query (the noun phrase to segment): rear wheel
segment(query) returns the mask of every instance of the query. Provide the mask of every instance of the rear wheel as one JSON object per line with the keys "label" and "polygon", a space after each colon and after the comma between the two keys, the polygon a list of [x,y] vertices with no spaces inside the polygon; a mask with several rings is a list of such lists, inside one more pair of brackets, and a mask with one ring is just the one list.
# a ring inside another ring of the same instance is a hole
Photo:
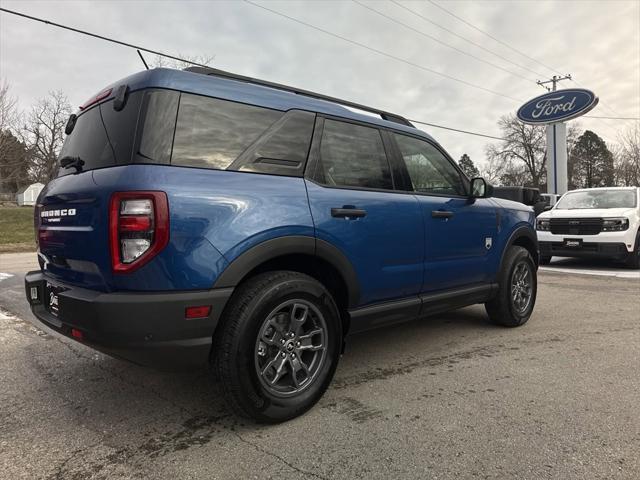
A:
{"label": "rear wheel", "polygon": [[492,321],[501,325],[512,327],[523,325],[530,317],[535,304],[537,292],[537,277],[535,264],[530,254],[525,248],[517,246],[511,246],[505,255],[502,270],[499,275],[499,291],[495,298],[485,304],[486,311]]}
{"label": "rear wheel", "polygon": [[304,413],[318,401],[330,383],[338,363],[341,340],[340,316],[333,299],[324,286],[309,276],[295,272],[279,271],[257,275],[240,286],[232,298],[214,340],[214,364],[227,402],[238,414],[263,422],[275,423],[287,420]]}

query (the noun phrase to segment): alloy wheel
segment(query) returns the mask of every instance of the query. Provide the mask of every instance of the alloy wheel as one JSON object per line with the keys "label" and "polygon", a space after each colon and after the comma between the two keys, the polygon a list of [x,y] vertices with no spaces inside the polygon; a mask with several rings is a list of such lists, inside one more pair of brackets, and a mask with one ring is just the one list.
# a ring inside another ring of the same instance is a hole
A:
{"label": "alloy wheel", "polygon": [[292,299],[281,304],[270,313],[261,325],[255,347],[255,366],[258,379],[267,391],[276,396],[292,396],[300,393],[311,385],[324,364],[327,351],[327,328],[325,320],[318,308],[308,301],[300,299]]}

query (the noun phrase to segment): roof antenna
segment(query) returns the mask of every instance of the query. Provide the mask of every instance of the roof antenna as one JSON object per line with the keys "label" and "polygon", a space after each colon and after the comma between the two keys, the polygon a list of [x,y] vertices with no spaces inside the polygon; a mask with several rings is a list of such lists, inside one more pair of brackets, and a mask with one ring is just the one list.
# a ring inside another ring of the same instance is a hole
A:
{"label": "roof antenna", "polygon": [[147,71],[149,68],[140,50],[138,49],[137,48],[137,52],[144,65]]}

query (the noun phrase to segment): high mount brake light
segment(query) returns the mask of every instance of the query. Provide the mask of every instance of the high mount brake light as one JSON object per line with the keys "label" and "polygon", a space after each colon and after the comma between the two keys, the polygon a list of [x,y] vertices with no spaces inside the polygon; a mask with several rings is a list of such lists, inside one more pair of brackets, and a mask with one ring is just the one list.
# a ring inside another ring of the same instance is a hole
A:
{"label": "high mount brake light", "polygon": [[164,192],[150,191],[134,191],[132,192],[116,192],[111,196],[109,226],[111,259],[113,271],[117,273],[126,273],[134,271],[144,265],[156,255],[167,245],[169,238],[169,214],[167,197]]}
{"label": "high mount brake light", "polygon": [[81,110],[84,110],[96,103],[106,98],[111,94],[112,90],[113,89],[109,88],[99,93],[95,96],[90,99],[78,108]]}

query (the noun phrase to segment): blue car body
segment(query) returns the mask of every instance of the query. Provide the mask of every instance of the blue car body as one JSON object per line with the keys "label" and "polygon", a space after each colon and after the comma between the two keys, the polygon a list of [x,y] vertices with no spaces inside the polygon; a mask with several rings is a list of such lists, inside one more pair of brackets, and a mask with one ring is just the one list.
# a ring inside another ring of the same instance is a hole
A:
{"label": "blue car body", "polygon": [[[469,199],[468,195],[426,194],[398,187],[392,189],[342,188],[320,184],[306,173],[292,176],[119,160],[108,166],[62,175],[50,182],[39,197],[36,215],[41,269],[26,276],[26,291],[35,315],[49,326],[68,336],[80,330],[84,342],[114,355],[145,364],[153,364],[169,350],[185,357],[185,364],[207,360],[216,326],[233,291],[251,273],[279,260],[309,272],[316,268],[337,275],[335,293],[342,297],[349,333],[449,308],[486,300],[495,290],[506,247],[514,244],[526,247],[537,261],[533,210],[521,204],[494,198]],[[194,94],[287,112],[293,110],[313,113],[317,117],[340,119],[381,129],[386,137],[396,133],[422,139],[444,152],[431,136],[408,125],[366,114],[330,101],[237,80],[182,71],[157,69],[138,73],[113,84],[98,104],[114,101],[119,85],[127,85],[127,93],[163,90]],[[149,262],[126,274],[114,271],[110,246],[109,205],[114,192],[158,191],[166,193],[170,228],[167,244]],[[211,314],[185,325],[183,309],[204,302],[213,306]],[[333,217],[333,209],[355,207],[367,211],[364,217]],[[61,314],[52,315],[48,295],[55,291]],[[149,324],[149,315],[160,318],[158,325]],[[53,211],[54,224],[41,213]],[[54,215],[73,208],[74,215]],[[452,217],[442,218],[432,212],[446,212]]]}

